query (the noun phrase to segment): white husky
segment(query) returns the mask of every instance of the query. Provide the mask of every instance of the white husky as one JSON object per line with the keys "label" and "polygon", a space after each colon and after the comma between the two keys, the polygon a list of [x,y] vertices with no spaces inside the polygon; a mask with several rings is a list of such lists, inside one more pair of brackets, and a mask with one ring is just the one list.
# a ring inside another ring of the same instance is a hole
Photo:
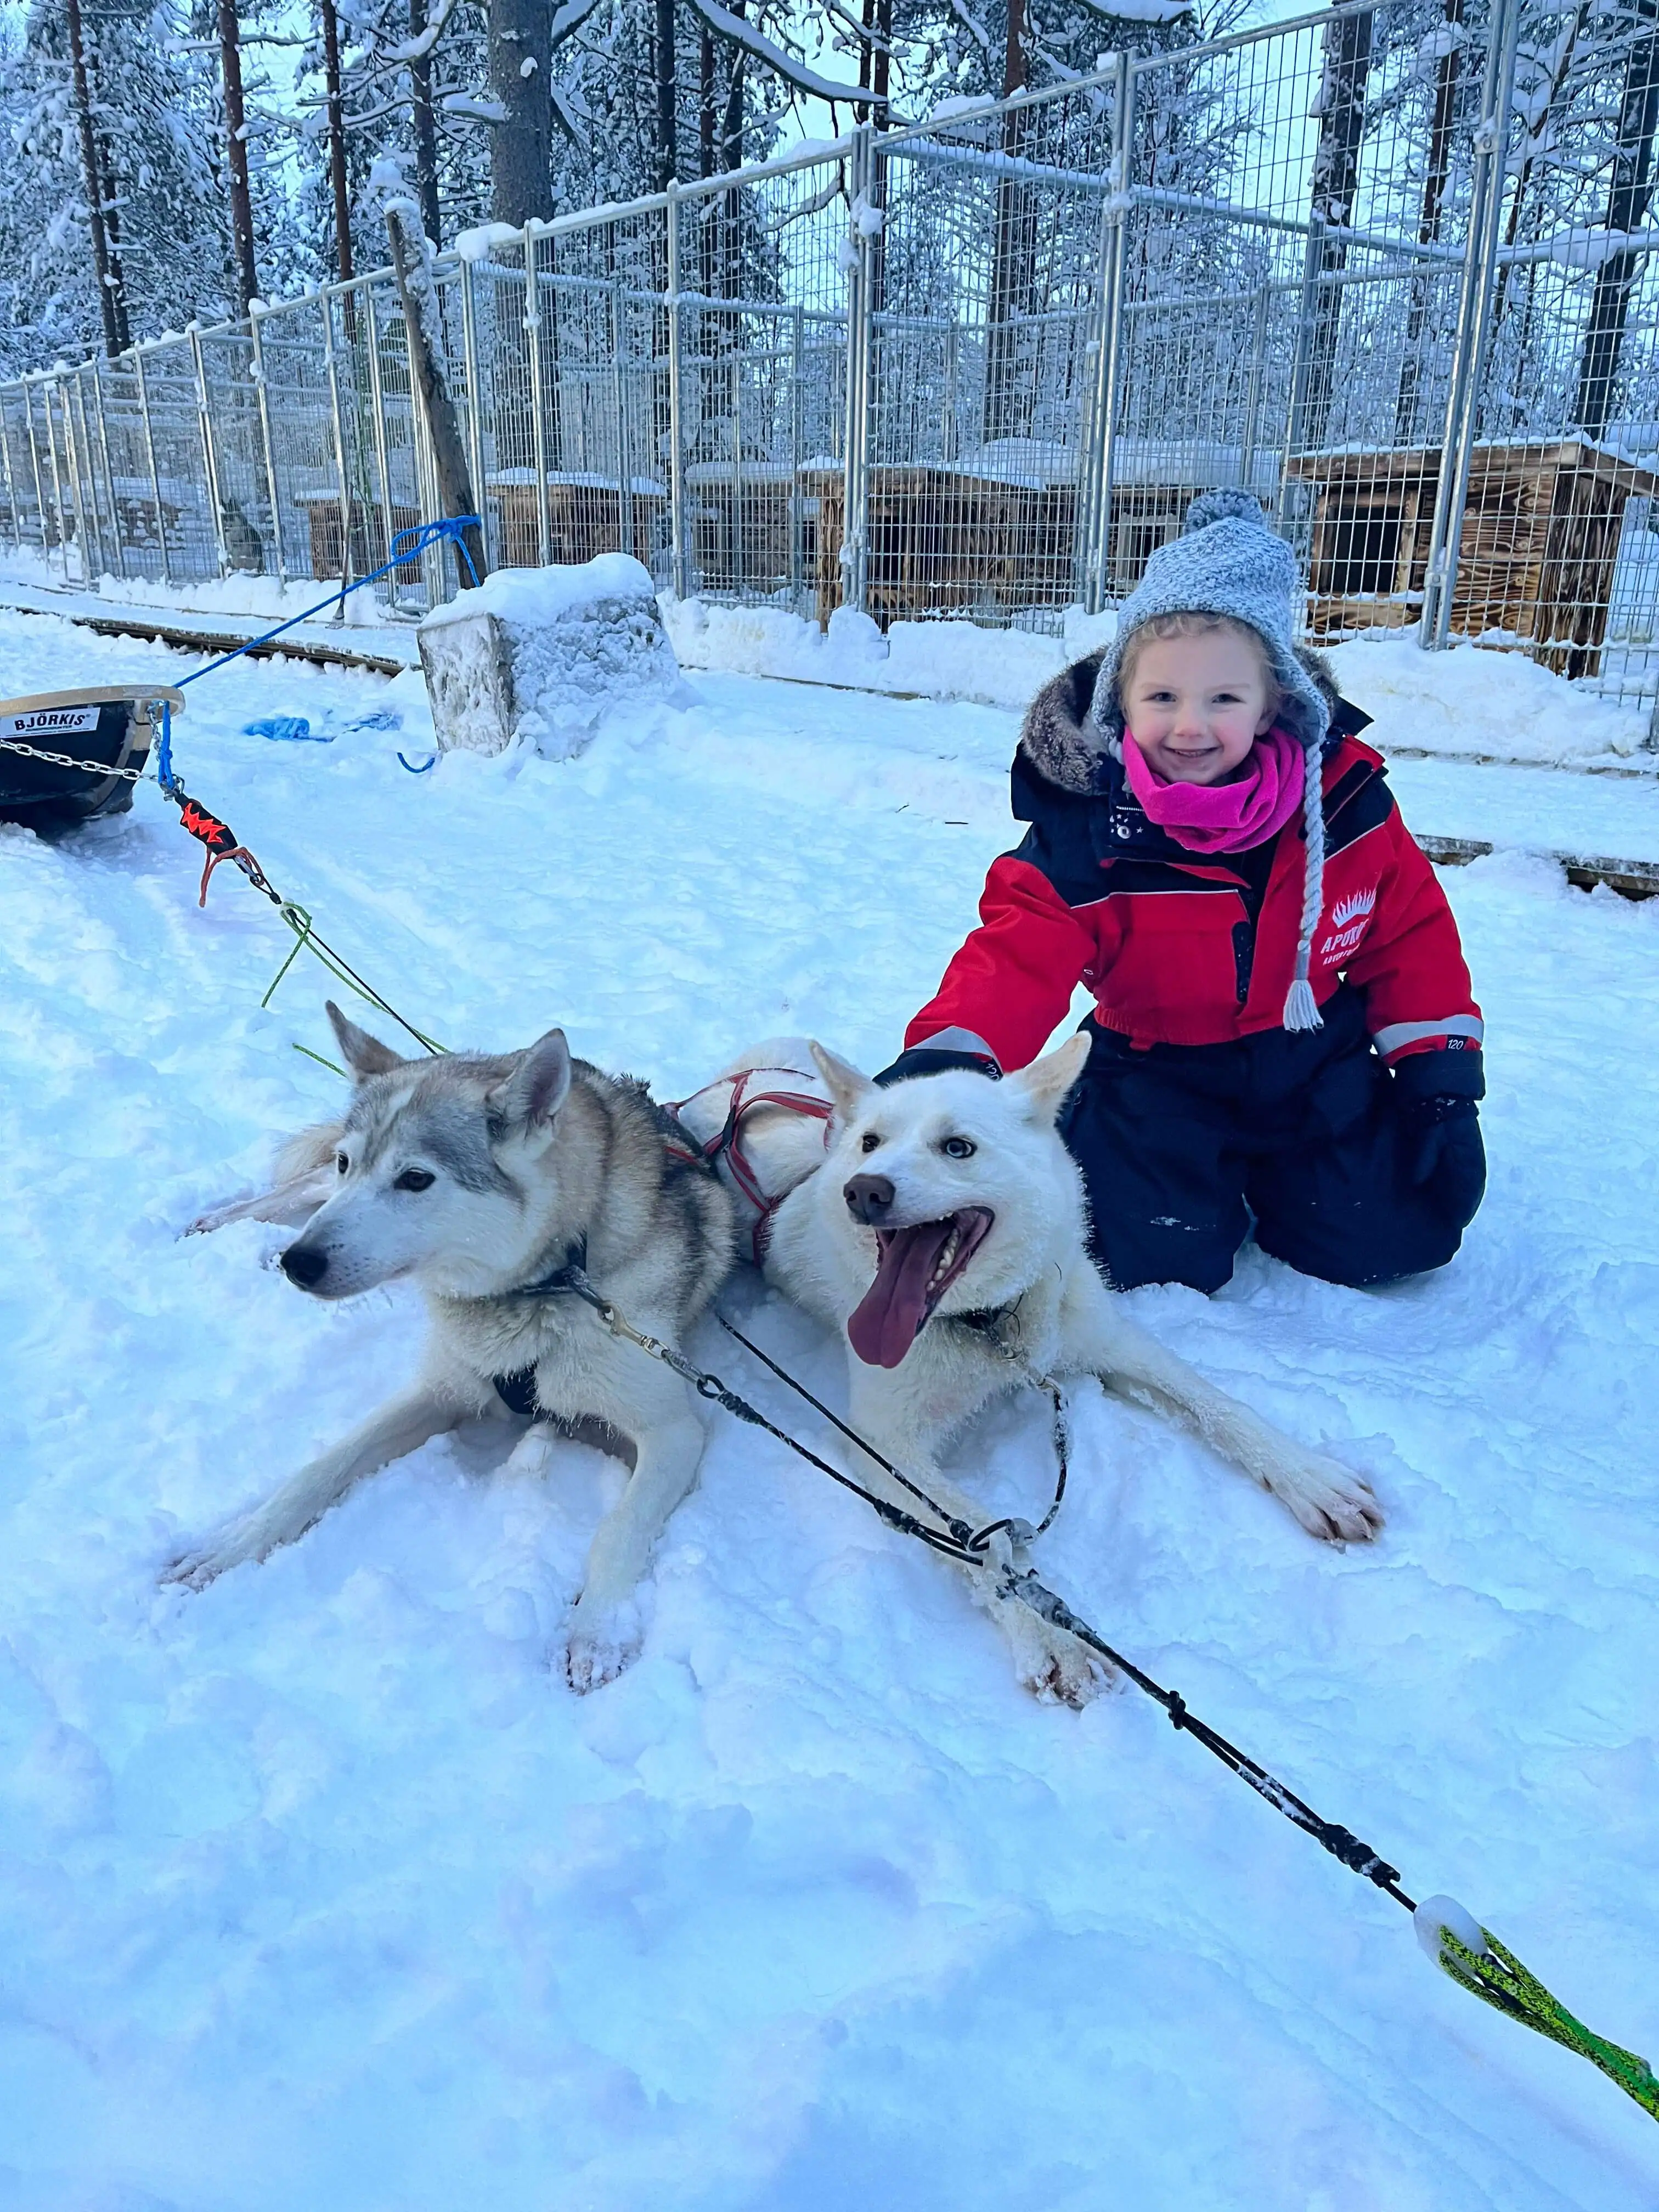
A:
{"label": "white husky", "polygon": [[[983,1517],[939,1475],[937,1455],[949,1436],[993,1395],[1018,1386],[1021,1369],[1056,1376],[1086,1372],[1174,1413],[1286,1506],[1307,1531],[1327,1540],[1368,1540],[1382,1524],[1376,1500],[1360,1477],[1275,1431],[1150,1337],[1105,1284],[1086,1253],[1083,1182],[1054,1124],[1089,1052],[1081,1036],[1019,1073],[994,1082],[972,1072],[948,1072],[878,1087],[822,1047],[810,1047],[835,1107],[826,1155],[823,1125],[771,1109],[742,1133],[750,1165],[766,1191],[787,1191],[771,1216],[766,1277],[849,1344],[849,1423],[963,1520]],[[1083,1648],[1005,1594],[1006,1577],[995,1563],[969,1571],[977,1593],[1009,1633],[1021,1678],[1036,1691],[1079,1703],[1096,1680]],[[775,1040],[734,1064],[769,1066],[790,1055]],[[869,1461],[852,1449],[848,1466],[872,1487],[880,1480]]]}
{"label": "white husky", "polygon": [[[709,1302],[732,1263],[732,1204],[719,1180],[676,1151],[674,1132],[641,1085],[573,1060],[558,1030],[520,1054],[404,1060],[329,1007],[356,1088],[346,1117],[288,1148],[288,1179],[276,1191],[222,1210],[198,1226],[247,1216],[307,1222],[281,1260],[289,1280],[317,1297],[339,1299],[401,1277],[424,1292],[430,1318],[427,1358],[416,1383],[257,1507],[173,1564],[167,1577],[199,1589],[228,1569],[295,1540],[363,1477],[465,1419],[514,1407],[536,1422],[514,1455],[520,1467],[542,1470],[557,1434],[601,1430],[632,1443],[635,1464],[625,1493],[595,1534],[567,1645],[570,1683],[585,1691],[616,1675],[639,1649],[634,1594],[660,1528],[694,1480],[704,1437],[696,1396],[681,1377],[617,1338],[575,1297],[525,1294],[574,1261],[638,1325],[672,1345]],[[319,1172],[334,1188],[317,1212]]]}

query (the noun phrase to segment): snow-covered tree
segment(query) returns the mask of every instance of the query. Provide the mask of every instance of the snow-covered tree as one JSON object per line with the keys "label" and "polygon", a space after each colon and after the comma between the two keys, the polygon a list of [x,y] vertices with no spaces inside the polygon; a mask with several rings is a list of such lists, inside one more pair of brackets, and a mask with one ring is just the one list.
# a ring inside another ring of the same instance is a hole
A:
{"label": "snow-covered tree", "polygon": [[[228,222],[213,140],[216,106],[207,59],[191,47],[188,30],[165,0],[156,7],[106,5],[82,12],[82,36],[93,130],[119,258],[127,325],[135,337],[221,316],[230,308]],[[66,17],[59,0],[38,0],[21,19],[9,19],[0,60],[0,119],[11,149],[9,189],[0,203],[0,367],[12,374],[99,349],[107,334],[91,243],[88,187]]]}

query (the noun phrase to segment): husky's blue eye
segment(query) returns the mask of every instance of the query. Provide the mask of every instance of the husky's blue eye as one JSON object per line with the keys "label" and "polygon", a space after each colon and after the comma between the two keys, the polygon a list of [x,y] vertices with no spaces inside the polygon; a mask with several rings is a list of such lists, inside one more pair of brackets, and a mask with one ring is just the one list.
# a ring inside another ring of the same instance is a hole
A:
{"label": "husky's blue eye", "polygon": [[432,1172],[411,1168],[402,1172],[395,1180],[393,1188],[398,1190],[412,1192],[422,1192],[431,1187],[435,1179]]}
{"label": "husky's blue eye", "polygon": [[957,1135],[943,1139],[939,1148],[945,1156],[953,1159],[964,1160],[973,1156],[976,1150],[975,1145],[967,1138]]}

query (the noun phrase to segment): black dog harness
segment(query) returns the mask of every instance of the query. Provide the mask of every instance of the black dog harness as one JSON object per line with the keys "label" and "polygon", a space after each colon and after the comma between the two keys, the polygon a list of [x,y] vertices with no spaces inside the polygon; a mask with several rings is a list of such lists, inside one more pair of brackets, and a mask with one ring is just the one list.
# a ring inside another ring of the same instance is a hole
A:
{"label": "black dog harness", "polygon": [[[544,1298],[573,1292],[578,1275],[586,1277],[586,1241],[583,1237],[568,1248],[560,1268],[512,1294],[518,1297]],[[533,1420],[544,1414],[536,1395],[536,1369],[533,1364],[491,1377],[498,1398],[514,1413]]]}

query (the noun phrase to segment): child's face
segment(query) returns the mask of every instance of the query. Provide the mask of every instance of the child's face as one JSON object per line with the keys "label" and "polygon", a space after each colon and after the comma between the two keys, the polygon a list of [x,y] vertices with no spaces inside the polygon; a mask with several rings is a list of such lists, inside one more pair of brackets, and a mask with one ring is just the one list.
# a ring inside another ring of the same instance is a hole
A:
{"label": "child's face", "polygon": [[1127,727],[1151,766],[1168,781],[1210,785],[1237,770],[1273,720],[1273,704],[1262,654],[1249,641],[1231,630],[1218,629],[1191,635],[1150,641],[1139,651],[1122,702]]}

